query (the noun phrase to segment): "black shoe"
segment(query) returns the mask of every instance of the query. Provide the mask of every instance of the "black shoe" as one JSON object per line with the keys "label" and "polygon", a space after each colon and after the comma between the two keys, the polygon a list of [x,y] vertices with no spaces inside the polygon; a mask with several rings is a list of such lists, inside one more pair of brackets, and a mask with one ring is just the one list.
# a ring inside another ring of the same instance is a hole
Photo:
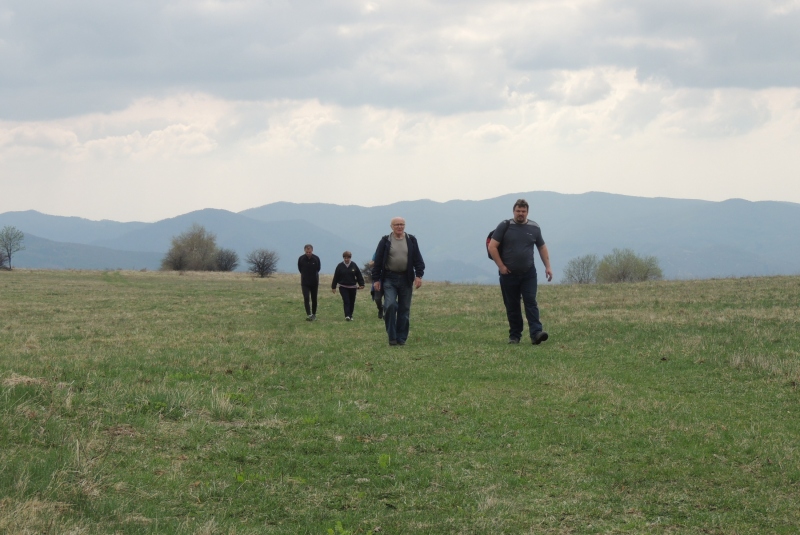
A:
{"label": "black shoe", "polygon": [[534,345],[538,345],[547,340],[548,336],[547,332],[541,331],[537,331],[531,338],[532,344]]}
{"label": "black shoe", "polygon": [[378,310],[378,317],[379,319],[383,319],[383,310],[382,308]]}
{"label": "black shoe", "polygon": [[396,340],[389,340],[389,345],[392,346],[396,346],[398,345],[398,341]]}
{"label": "black shoe", "polygon": [[397,340],[397,345],[403,346],[407,343],[403,340]]}
{"label": "black shoe", "polygon": [[508,342],[508,344],[518,344],[520,343],[520,339],[519,338],[509,337]]}

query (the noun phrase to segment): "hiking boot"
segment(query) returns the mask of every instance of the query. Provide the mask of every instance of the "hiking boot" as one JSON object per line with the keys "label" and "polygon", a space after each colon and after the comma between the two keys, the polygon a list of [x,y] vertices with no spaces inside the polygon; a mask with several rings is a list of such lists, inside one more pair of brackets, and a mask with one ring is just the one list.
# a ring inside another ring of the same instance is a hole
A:
{"label": "hiking boot", "polygon": [[531,341],[533,345],[538,345],[548,339],[548,333],[543,331],[538,331],[531,337]]}
{"label": "hiking boot", "polygon": [[381,308],[379,309],[378,310],[378,317],[379,319],[383,319],[383,309]]}
{"label": "hiking boot", "polygon": [[392,346],[396,346],[398,345],[398,341],[396,340],[389,340],[389,345]]}
{"label": "hiking boot", "polygon": [[518,344],[520,343],[520,339],[519,338],[509,337],[508,342],[508,344]]}
{"label": "hiking boot", "polygon": [[313,321],[314,318],[313,315],[311,315],[309,314],[306,319],[306,321]]}

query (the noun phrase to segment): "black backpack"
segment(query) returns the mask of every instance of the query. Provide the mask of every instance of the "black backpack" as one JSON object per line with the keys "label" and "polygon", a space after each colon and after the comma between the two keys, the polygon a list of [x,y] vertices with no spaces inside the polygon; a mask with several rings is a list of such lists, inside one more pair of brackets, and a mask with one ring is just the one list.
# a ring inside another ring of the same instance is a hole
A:
{"label": "black backpack", "polygon": [[[487,254],[490,260],[494,260],[490,253],[489,254],[488,246],[493,236],[495,229],[488,233],[486,240],[486,244]],[[505,221],[505,231],[506,233],[510,225],[510,219]],[[502,241],[498,247],[498,251],[502,256]]]}

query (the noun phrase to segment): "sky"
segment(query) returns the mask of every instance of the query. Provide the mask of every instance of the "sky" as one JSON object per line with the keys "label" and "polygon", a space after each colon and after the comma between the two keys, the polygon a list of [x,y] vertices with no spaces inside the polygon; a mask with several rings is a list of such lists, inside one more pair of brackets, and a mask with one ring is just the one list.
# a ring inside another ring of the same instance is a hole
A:
{"label": "sky", "polygon": [[723,200],[731,198],[800,202],[800,0],[365,0],[36,0],[0,0],[0,212],[34,209],[48,214],[120,221],[154,221],[209,207],[238,211],[280,201],[377,206],[404,200],[486,199],[514,192],[545,191],[572,193],[599,191],[637,196]]}

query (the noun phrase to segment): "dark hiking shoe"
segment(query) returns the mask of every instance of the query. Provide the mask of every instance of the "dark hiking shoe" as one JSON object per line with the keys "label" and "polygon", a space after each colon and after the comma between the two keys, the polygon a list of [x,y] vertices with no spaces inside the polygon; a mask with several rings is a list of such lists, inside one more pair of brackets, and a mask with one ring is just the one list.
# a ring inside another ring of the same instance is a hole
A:
{"label": "dark hiking shoe", "polygon": [[383,309],[381,308],[379,309],[378,310],[378,317],[379,319],[383,319]]}
{"label": "dark hiking shoe", "polygon": [[313,321],[314,317],[312,315],[308,315],[306,319],[306,321]]}
{"label": "dark hiking shoe", "polygon": [[397,345],[402,346],[403,346],[407,343],[403,340],[397,340]]}
{"label": "dark hiking shoe", "polygon": [[531,339],[533,345],[538,345],[547,340],[548,338],[548,333],[543,331],[535,332]]}
{"label": "dark hiking shoe", "polygon": [[508,342],[508,344],[518,344],[520,343],[520,339],[519,338],[509,337]]}
{"label": "dark hiking shoe", "polygon": [[392,346],[397,346],[398,344],[397,340],[389,340],[389,345]]}

